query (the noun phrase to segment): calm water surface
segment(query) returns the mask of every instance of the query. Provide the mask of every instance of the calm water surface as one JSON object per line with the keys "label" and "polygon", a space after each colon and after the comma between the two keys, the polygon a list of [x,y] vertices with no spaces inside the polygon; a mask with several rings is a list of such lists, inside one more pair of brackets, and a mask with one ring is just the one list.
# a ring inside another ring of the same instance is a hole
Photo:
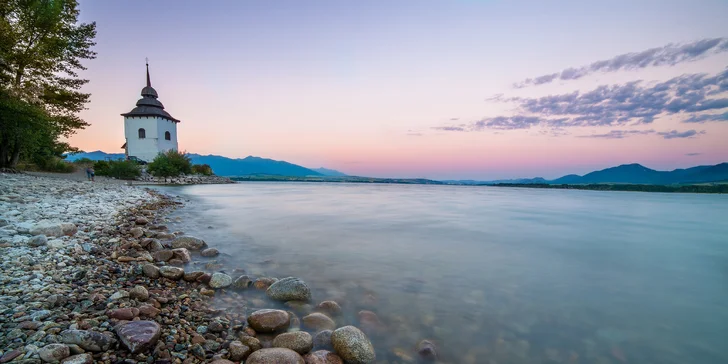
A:
{"label": "calm water surface", "polygon": [[315,302],[330,298],[341,302],[346,312],[339,324],[357,324],[357,311],[368,308],[378,314],[384,327],[369,331],[380,359],[395,363],[414,355],[413,348],[421,338],[436,341],[443,363],[728,363],[728,195],[712,195],[579,191],[456,186],[286,183],[245,183],[231,185],[191,186],[169,190],[190,200],[176,215],[181,218],[178,228],[207,240],[209,244],[227,254],[227,265],[244,268],[250,275],[299,276],[312,286]]}

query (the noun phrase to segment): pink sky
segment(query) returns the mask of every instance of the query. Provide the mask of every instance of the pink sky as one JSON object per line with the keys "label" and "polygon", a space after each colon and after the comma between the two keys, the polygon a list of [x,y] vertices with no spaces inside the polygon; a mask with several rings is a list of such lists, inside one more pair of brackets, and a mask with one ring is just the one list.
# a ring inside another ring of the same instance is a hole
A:
{"label": "pink sky", "polygon": [[[348,6],[326,1],[308,8],[287,2],[288,7],[229,3],[225,5],[130,2],[117,3],[81,1],[82,20],[98,22],[98,59],[87,62],[88,70],[82,75],[91,80],[85,91],[93,93],[88,109],[80,115],[92,125],[71,138],[72,144],[86,151],[120,152],[123,141],[123,113],[132,109],[144,84],[144,58],[149,56],[152,83],[167,111],[182,121],[178,128],[180,148],[190,152],[231,157],[260,156],[312,167],[334,168],[349,174],[371,176],[482,179],[543,176],[549,178],[635,162],[660,170],[728,161],[728,122],[683,123],[684,115],[659,116],[651,125],[567,128],[568,135],[553,136],[550,130],[539,127],[522,130],[486,130],[467,132],[445,132],[432,127],[470,123],[485,118],[513,113],[514,105],[485,101],[493,95],[534,97],[590,90],[602,84],[620,84],[637,79],[656,81],[694,72],[718,73],[728,65],[728,54],[721,53],[696,62],[604,74],[599,73],[577,80],[514,90],[513,82],[667,44],[728,35],[728,27],[722,14],[728,13],[727,3],[678,1],[658,8],[626,1],[613,9],[596,5],[543,6],[534,1],[527,7],[501,2],[404,2],[395,6],[382,1]],[[631,136],[621,139],[584,138],[579,136],[607,133],[614,129],[655,130],[653,134]],[[688,138],[664,139],[657,132],[692,130],[705,133]]]}

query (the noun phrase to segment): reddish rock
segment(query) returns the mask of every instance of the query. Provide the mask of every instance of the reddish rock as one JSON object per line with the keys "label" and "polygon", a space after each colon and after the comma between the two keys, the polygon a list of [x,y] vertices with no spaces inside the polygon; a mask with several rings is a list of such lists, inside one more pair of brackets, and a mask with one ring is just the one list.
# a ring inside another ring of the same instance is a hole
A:
{"label": "reddish rock", "polygon": [[266,290],[276,281],[272,278],[265,277],[261,277],[257,279],[256,280],[253,284],[254,287],[259,290]]}
{"label": "reddish rock", "polygon": [[161,334],[161,327],[156,322],[150,321],[133,321],[120,325],[116,327],[116,332],[122,342],[133,354],[140,353],[153,348]]}
{"label": "reddish rock", "polygon": [[343,364],[343,360],[336,354],[326,350],[320,350],[308,354],[303,357],[306,364]]}
{"label": "reddish rock", "polygon": [[269,309],[264,309],[253,312],[247,319],[250,326],[258,333],[270,333],[286,329],[290,323],[290,317],[286,311]]}
{"label": "reddish rock", "polygon": [[367,310],[363,310],[358,313],[358,316],[361,329],[367,333],[373,333],[384,330],[384,326],[375,313]]}
{"label": "reddish rock", "polygon": [[153,257],[155,261],[164,262],[166,262],[170,260],[174,255],[174,253],[170,250],[160,250],[153,253]]}
{"label": "reddish rock", "polygon": [[184,277],[183,275],[183,280],[189,282],[194,282],[198,280],[201,276],[205,274],[204,272],[200,271],[195,271],[191,272],[185,272]]}
{"label": "reddish rock", "polygon": [[122,308],[113,310],[108,313],[109,317],[119,320],[127,320],[129,321],[134,319],[134,317],[138,316],[140,312],[139,308],[131,307],[126,308]]}
{"label": "reddish rock", "polygon": [[337,302],[333,301],[328,300],[330,301],[324,301],[319,304],[316,308],[320,311],[328,315],[333,316],[337,316],[341,314],[342,310],[341,306],[340,306]]}
{"label": "reddish rock", "polygon": [[299,354],[292,350],[284,348],[270,348],[258,350],[252,353],[245,362],[247,364],[270,364],[274,363],[279,364],[305,364],[305,362]]}
{"label": "reddish rock", "polygon": [[157,316],[161,311],[152,305],[150,305],[146,304],[138,307],[139,311],[139,314],[146,317],[153,318]]}
{"label": "reddish rock", "polygon": [[5,363],[9,362],[14,359],[23,354],[21,351],[17,350],[7,351],[1,358],[0,356],[0,363]]}
{"label": "reddish rock", "polygon": [[177,259],[184,263],[187,263],[191,261],[191,256],[187,248],[178,248],[172,250],[173,255],[173,259]]}
{"label": "reddish rock", "polygon": [[330,318],[324,314],[316,312],[303,317],[302,319],[304,326],[311,329],[315,331],[324,330],[335,330],[336,326],[335,322]]}

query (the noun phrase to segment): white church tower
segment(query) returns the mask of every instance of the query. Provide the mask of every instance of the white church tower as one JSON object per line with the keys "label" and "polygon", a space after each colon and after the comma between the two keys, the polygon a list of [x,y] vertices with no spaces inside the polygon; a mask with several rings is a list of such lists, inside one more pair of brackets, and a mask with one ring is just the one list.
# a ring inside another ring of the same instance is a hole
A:
{"label": "white church tower", "polygon": [[148,63],[147,61],[146,85],[141,92],[142,98],[138,100],[134,109],[127,113],[121,114],[124,118],[125,143],[123,147],[127,158],[135,157],[150,163],[158,154],[171,150],[178,150],[177,135],[177,125],[180,121],[174,118],[164,110],[163,104],[157,100],[158,96],[156,91],[151,85]]}

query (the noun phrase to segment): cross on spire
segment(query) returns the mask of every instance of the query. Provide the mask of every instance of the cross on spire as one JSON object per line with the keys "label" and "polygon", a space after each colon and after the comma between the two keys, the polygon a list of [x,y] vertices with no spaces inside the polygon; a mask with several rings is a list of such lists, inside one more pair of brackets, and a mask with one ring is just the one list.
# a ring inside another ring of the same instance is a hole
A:
{"label": "cross on spire", "polygon": [[146,64],[146,75],[147,87],[151,87],[151,83],[150,79],[149,70],[148,58],[145,58]]}

